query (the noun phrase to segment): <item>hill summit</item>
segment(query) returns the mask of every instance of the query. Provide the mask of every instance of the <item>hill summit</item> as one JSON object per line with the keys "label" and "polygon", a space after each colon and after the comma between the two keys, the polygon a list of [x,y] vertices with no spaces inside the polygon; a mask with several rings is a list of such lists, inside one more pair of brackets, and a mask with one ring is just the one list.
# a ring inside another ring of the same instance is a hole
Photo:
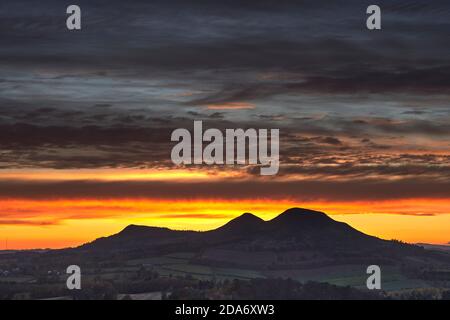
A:
{"label": "hill summit", "polygon": [[396,261],[401,257],[420,254],[421,247],[391,241],[383,240],[363,233],[342,222],[335,221],[323,212],[300,208],[290,208],[271,220],[266,221],[250,213],[245,213],[216,229],[202,232],[172,230],[164,228],[131,225],[115,235],[98,239],[77,249],[89,254],[119,254],[136,257],[155,254],[168,254],[172,252],[187,252],[194,255],[196,262],[204,264],[242,266],[263,268],[288,267],[303,265],[327,265],[337,263],[348,263],[382,261]]}

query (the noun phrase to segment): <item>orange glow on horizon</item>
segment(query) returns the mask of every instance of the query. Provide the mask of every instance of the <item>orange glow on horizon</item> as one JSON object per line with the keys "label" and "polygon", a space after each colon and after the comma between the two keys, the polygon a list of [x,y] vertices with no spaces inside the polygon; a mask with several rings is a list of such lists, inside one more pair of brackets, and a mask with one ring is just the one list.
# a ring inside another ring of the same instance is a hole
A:
{"label": "orange glow on horizon", "polygon": [[[58,248],[77,245],[118,232],[129,224],[135,224],[164,227],[182,230],[207,230],[216,228],[245,212],[250,212],[266,220],[270,219],[291,207],[302,207],[326,212],[336,220],[346,222],[363,232],[387,239],[397,239],[409,242],[448,243],[450,233],[449,199],[432,200],[426,199],[414,199],[394,201],[362,202],[300,202],[287,199],[282,200],[253,199],[234,201],[219,199],[197,200],[120,199],[71,199],[49,200],[6,199],[0,201],[2,216],[0,223],[2,241],[8,239],[8,249],[22,249],[42,247]],[[0,245],[0,250],[5,248]]]}
{"label": "orange glow on horizon", "polygon": [[35,180],[52,181],[65,181],[82,180],[105,181],[138,181],[142,180],[147,181],[159,181],[163,180],[170,181],[174,180],[179,181],[190,180],[188,181],[205,180],[210,180],[215,178],[228,177],[236,177],[240,176],[239,172],[228,171],[224,171],[177,169],[163,169],[159,170],[155,169],[65,169],[61,170],[51,169],[34,169],[30,170],[24,169],[18,170],[2,170],[0,177],[4,179],[31,181]]}
{"label": "orange glow on horizon", "polygon": [[211,110],[231,110],[250,109],[254,109],[255,105],[251,103],[241,102],[228,102],[230,103],[226,103],[208,104],[206,107]]}

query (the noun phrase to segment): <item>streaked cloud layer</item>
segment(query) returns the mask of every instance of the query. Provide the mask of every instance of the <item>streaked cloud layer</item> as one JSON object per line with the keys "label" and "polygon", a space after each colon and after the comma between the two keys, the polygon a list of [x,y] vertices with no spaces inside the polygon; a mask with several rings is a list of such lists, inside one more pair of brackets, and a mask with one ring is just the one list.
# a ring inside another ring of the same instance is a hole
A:
{"label": "streaked cloud layer", "polygon": [[[0,224],[14,226],[56,227],[76,217],[81,220],[109,219],[93,209],[79,216],[75,201],[140,199],[149,203],[196,200],[195,210],[175,212],[185,218],[172,218],[177,227],[193,225],[205,218],[205,225],[211,226],[246,209],[245,204],[263,200],[271,203],[266,216],[274,213],[283,205],[305,204],[337,214],[364,213],[423,215],[447,215],[450,202],[450,65],[448,44],[450,39],[449,1],[377,1],[382,10],[382,32],[369,32],[365,27],[365,11],[370,1],[327,2],[259,1],[228,1],[223,3],[207,1],[78,1],[82,9],[82,32],[68,32],[65,28],[65,5],[57,1],[44,1],[31,7],[27,1],[3,1],[0,5],[0,199],[5,206],[0,213]],[[281,164],[279,175],[271,179],[260,178],[256,167],[210,167],[174,168],[170,160],[170,133],[177,128],[192,128],[193,120],[202,120],[205,128],[280,128]],[[45,211],[51,201],[54,205],[67,200],[75,208],[59,219]],[[215,215],[211,200],[220,203],[241,203]],[[22,216],[18,211],[31,204],[37,205],[36,211]],[[205,203],[209,203],[210,213],[208,223]],[[402,211],[402,200],[409,203]]]}

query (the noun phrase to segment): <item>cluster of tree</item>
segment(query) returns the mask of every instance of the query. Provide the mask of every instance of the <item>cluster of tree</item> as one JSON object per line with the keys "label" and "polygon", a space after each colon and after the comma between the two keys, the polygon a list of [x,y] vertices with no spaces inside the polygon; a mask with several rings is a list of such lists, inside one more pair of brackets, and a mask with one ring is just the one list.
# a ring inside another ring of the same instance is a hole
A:
{"label": "cluster of tree", "polygon": [[398,300],[450,300],[450,289],[428,288],[420,288],[422,289],[417,289],[405,291],[398,292],[391,295],[392,298]]}
{"label": "cluster of tree", "polygon": [[174,290],[168,298],[171,299],[230,299],[239,300],[243,299],[258,300],[298,300],[302,299],[311,300],[315,299],[318,300],[322,299],[331,300],[386,299],[385,295],[381,293],[360,290],[349,287],[341,287],[325,283],[312,282],[302,283],[288,279],[264,279],[243,280],[228,280],[212,283],[208,286],[203,285],[203,287],[198,286],[180,288],[179,290]]}

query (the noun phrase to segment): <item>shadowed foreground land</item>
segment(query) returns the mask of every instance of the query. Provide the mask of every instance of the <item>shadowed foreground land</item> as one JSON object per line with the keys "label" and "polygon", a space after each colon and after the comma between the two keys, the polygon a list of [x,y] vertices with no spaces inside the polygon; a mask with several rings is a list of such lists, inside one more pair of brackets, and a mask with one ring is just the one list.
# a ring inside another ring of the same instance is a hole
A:
{"label": "shadowed foreground land", "polygon": [[[0,256],[0,298],[5,299],[189,299],[433,299],[448,298],[450,290],[450,254],[442,250],[429,250],[420,246],[384,240],[364,234],[346,224],[334,221],[324,213],[293,207],[270,221],[264,221],[248,212],[217,229],[205,232],[177,231],[168,229],[132,225],[115,235],[99,239],[77,248],[41,251],[4,252]],[[366,289],[367,265],[380,265],[382,272],[382,291],[370,291]],[[82,290],[70,291],[66,289],[66,268],[70,265],[80,265],[82,272]]]}

